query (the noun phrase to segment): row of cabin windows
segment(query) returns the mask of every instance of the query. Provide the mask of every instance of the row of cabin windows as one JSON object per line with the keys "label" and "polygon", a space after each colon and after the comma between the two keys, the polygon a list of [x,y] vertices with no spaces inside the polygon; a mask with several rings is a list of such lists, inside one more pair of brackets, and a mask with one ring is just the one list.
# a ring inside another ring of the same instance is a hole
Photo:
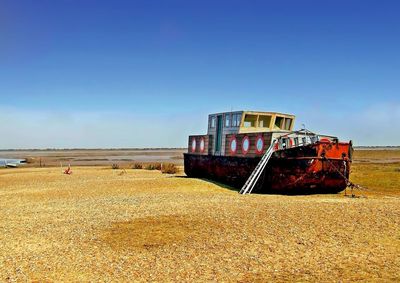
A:
{"label": "row of cabin windows", "polygon": [[217,117],[213,116],[211,118],[210,126],[211,128],[215,128],[216,124],[216,118]]}
{"label": "row of cabin windows", "polygon": [[[235,114],[232,114],[232,127],[239,127],[241,122],[241,114],[239,113]],[[229,114],[228,116],[230,116]]]}
{"label": "row of cabin windows", "polygon": [[[241,114],[239,113],[235,114],[225,114],[225,127],[239,127],[241,122]],[[210,126],[211,128],[215,128],[216,126],[216,116],[211,116]]]}
{"label": "row of cabin windows", "polygon": [[291,129],[292,123],[293,120],[291,118],[277,117],[276,116],[275,122],[274,129],[278,129],[289,130]]}
{"label": "row of cabin windows", "polygon": [[[269,128],[271,123],[272,116],[268,115],[260,115],[246,114],[244,119],[243,126],[246,127],[252,127]],[[292,125],[292,118],[286,118],[277,116],[274,123],[273,128],[276,129],[290,130]],[[235,114],[225,114],[225,127],[239,127],[241,122],[241,116],[240,112]],[[216,116],[211,116],[210,127],[215,129],[216,125]]]}
{"label": "row of cabin windows", "polygon": [[[262,115],[246,114],[245,116],[244,123],[243,127],[252,127],[269,128],[271,123],[272,116],[268,115]],[[273,128],[276,129],[290,130],[292,125],[292,119],[278,116],[276,116],[275,121]]]}
{"label": "row of cabin windows", "polygon": [[[268,115],[260,115],[260,116],[248,114],[246,115],[245,116],[244,123],[244,127],[252,127],[269,128],[270,126],[271,121],[272,117]],[[257,119],[258,116],[258,121]]]}

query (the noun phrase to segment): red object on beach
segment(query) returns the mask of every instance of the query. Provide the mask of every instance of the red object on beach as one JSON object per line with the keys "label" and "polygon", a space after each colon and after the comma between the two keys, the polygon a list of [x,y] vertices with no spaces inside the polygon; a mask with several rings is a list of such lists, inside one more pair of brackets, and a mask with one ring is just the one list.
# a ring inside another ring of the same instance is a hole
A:
{"label": "red object on beach", "polygon": [[72,173],[72,171],[70,165],[68,167],[64,172],[64,174],[71,175]]}

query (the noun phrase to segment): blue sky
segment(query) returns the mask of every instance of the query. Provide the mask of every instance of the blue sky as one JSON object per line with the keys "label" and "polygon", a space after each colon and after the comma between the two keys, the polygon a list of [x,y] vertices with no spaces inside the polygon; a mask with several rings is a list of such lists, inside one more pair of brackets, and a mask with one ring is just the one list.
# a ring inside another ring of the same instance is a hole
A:
{"label": "blue sky", "polygon": [[187,135],[205,133],[208,113],[242,109],[286,112],[296,114],[298,128],[303,123],[313,130],[353,140],[356,145],[399,145],[400,135],[400,50],[400,3],[396,1],[126,1],[78,1],[70,0],[12,1],[2,0],[0,4],[0,131],[0,148],[95,147],[179,147],[187,145]]}

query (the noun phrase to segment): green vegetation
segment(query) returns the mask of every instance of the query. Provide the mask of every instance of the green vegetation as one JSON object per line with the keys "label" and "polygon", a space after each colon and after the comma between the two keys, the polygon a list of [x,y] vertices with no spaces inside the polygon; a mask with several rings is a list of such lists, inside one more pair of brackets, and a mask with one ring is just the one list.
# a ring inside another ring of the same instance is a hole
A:
{"label": "green vegetation", "polygon": [[164,163],[161,169],[161,172],[165,174],[176,174],[178,171],[178,169],[176,165],[172,163],[166,163],[165,165]]}
{"label": "green vegetation", "polygon": [[135,163],[132,168],[133,169],[143,169],[143,165],[140,163]]}
{"label": "green vegetation", "polygon": [[367,195],[377,194],[400,195],[400,163],[354,163],[352,167],[351,177],[351,181],[367,188]]}
{"label": "green vegetation", "polygon": [[161,170],[161,163],[149,163],[145,165],[144,168],[147,170]]}
{"label": "green vegetation", "polygon": [[179,167],[172,163],[149,163],[145,164],[139,163],[135,163],[132,167],[132,169],[139,169],[154,170],[158,170],[165,174],[175,174],[179,172]]}

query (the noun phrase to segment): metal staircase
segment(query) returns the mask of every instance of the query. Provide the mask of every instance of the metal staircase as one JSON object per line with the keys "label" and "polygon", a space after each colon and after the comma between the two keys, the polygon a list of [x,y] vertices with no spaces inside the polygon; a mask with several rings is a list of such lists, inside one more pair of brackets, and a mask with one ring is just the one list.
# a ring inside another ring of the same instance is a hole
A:
{"label": "metal staircase", "polygon": [[273,140],[270,146],[265,153],[255,168],[246,182],[243,186],[239,193],[242,194],[250,194],[254,188],[257,183],[258,180],[265,168],[267,164],[275,150],[275,146],[278,142],[277,138]]}

